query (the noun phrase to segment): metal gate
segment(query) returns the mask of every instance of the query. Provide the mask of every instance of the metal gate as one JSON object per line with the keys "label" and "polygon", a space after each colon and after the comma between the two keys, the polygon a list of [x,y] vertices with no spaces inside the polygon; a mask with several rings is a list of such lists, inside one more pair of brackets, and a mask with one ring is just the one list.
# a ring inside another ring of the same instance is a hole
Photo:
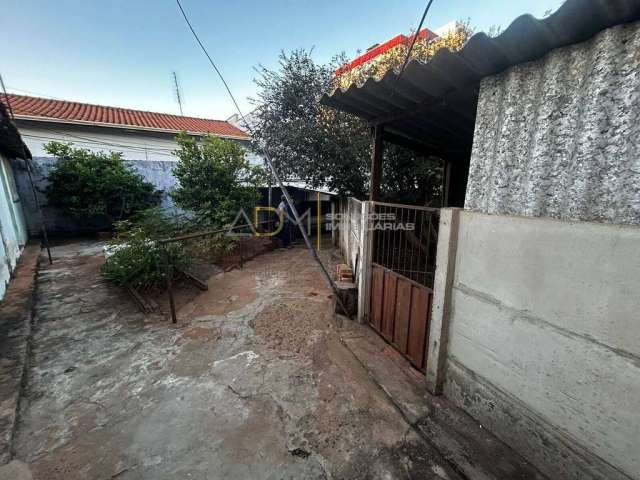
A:
{"label": "metal gate", "polygon": [[372,206],[370,225],[374,230],[371,274],[370,315],[370,326],[402,354],[417,368],[424,371],[426,367],[426,350],[428,343],[429,321],[433,290],[439,209],[375,202]]}

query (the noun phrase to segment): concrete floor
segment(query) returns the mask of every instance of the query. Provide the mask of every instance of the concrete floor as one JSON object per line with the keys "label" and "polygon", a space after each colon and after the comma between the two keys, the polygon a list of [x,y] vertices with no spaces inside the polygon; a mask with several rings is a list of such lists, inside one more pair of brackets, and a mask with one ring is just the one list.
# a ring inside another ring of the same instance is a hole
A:
{"label": "concrete floor", "polygon": [[100,281],[99,268],[102,262],[99,243],[79,242],[53,248],[54,265],[41,264],[37,285],[36,321],[31,361],[14,450],[16,458],[28,464],[35,479],[251,479],[461,478],[430,443],[425,441],[341,339],[333,314],[330,293],[314,263],[303,248],[273,252],[255,258],[242,269],[211,276],[208,292],[189,291],[178,294],[179,322],[175,327],[162,315],[143,316],[125,293]]}

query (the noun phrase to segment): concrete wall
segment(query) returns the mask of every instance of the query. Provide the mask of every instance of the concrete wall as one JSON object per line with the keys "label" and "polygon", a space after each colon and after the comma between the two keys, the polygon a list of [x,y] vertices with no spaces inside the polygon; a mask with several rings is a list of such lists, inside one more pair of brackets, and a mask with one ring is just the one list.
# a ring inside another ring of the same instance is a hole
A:
{"label": "concrete wall", "polygon": [[640,478],[640,227],[488,215],[460,210],[451,293],[445,375],[445,394],[552,478],[599,479]]}
{"label": "concrete wall", "polygon": [[465,208],[481,212],[640,225],[640,54],[640,22],[610,28],[583,43],[554,50],[540,60],[515,66],[498,75],[483,79],[481,85]]}
{"label": "concrete wall", "polygon": [[25,220],[14,179],[12,167],[8,160],[0,154],[0,300],[3,298],[7,285],[28,238]]}
{"label": "concrete wall", "polygon": [[[48,232],[54,235],[58,234],[65,235],[93,231],[108,228],[107,223],[101,219],[81,222],[65,214],[59,209],[49,205],[47,198],[44,192],[48,184],[47,177],[50,170],[55,165],[56,159],[51,157],[35,157],[33,161],[33,177]],[[161,207],[168,211],[172,211],[176,208],[168,194],[177,182],[171,171],[175,164],[172,160],[126,160],[128,164],[134,168],[145,180],[153,184],[157,190],[163,190]],[[27,172],[22,161],[18,160],[13,162],[16,175],[17,189],[22,200],[28,229],[30,235],[40,235],[41,226],[40,219],[33,196]]]}

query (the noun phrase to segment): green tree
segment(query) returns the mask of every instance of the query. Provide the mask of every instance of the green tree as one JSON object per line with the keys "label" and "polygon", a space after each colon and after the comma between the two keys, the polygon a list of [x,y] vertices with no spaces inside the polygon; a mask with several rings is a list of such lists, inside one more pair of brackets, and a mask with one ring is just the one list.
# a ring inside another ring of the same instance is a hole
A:
{"label": "green tree", "polygon": [[180,159],[172,171],[178,182],[178,186],[170,194],[179,207],[194,212],[198,218],[215,225],[221,225],[233,220],[240,208],[250,209],[255,206],[259,198],[257,187],[261,184],[264,174],[263,169],[250,165],[246,159],[244,149],[236,142],[211,136],[205,136],[201,142],[197,142],[194,138],[183,132],[176,137],[179,147],[174,153]]}
{"label": "green tree", "polygon": [[255,81],[259,90],[257,98],[252,101],[257,105],[254,115],[255,123],[252,139],[258,151],[266,146],[279,173],[288,181],[301,180],[314,187],[326,186],[345,195],[362,196],[366,193],[369,155],[369,141],[367,125],[357,118],[325,107],[319,104],[320,97],[329,90],[335,69],[339,63],[338,59],[326,65],[316,64],[307,50],[296,50],[288,54],[281,52],[277,71],[260,66],[259,77]]}
{"label": "green tree", "polygon": [[49,184],[46,189],[48,199],[51,204],[60,208],[66,213],[76,217],[106,217],[110,223],[123,219],[139,211],[160,204],[161,192],[155,190],[154,186],[146,181],[123,161],[121,152],[92,152],[86,149],[76,148],[70,143],[50,142],[44,146],[46,152],[56,157],[57,161],[48,175]]}
{"label": "green tree", "polygon": [[[257,150],[267,148],[278,171],[285,179],[303,181],[313,187],[326,187],[343,195],[365,198],[369,191],[371,147],[370,130],[366,122],[352,115],[323,106],[319,102],[323,94],[331,90],[336,68],[346,62],[344,56],[338,56],[326,65],[316,63],[308,50],[295,50],[289,54],[281,53],[278,69],[273,70],[262,67],[258,70],[256,107],[253,117],[253,141]],[[442,169],[439,159],[426,159],[403,147],[386,143],[381,193],[385,200],[410,203],[439,205]]]}

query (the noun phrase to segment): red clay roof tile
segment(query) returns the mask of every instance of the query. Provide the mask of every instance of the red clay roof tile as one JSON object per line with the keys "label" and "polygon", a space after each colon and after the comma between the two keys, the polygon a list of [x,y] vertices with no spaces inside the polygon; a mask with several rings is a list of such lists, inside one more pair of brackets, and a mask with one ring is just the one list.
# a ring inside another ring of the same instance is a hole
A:
{"label": "red clay roof tile", "polygon": [[187,131],[193,133],[208,133],[216,135],[249,139],[245,132],[225,121],[199,118],[105,106],[59,100],[55,100],[14,94],[8,94],[14,114],[18,117],[22,116],[35,117],[72,122],[76,121],[102,123],[132,127],[138,127],[174,131]]}

